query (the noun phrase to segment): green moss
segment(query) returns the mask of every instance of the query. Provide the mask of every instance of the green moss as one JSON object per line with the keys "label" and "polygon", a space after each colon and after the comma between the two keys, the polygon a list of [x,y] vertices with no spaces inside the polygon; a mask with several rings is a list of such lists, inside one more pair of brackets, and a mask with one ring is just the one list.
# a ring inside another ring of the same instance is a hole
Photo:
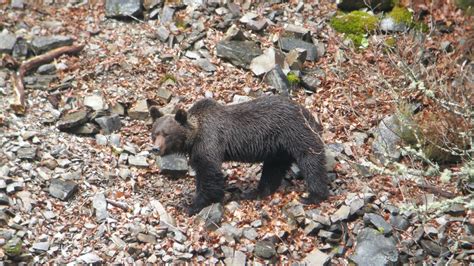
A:
{"label": "green moss", "polygon": [[177,19],[175,22],[176,27],[181,30],[185,30],[186,29],[188,25],[184,19]]}
{"label": "green moss", "polygon": [[337,15],[331,19],[330,23],[333,28],[337,31],[341,33],[360,35],[373,31],[377,28],[378,24],[378,19],[377,17],[366,12],[360,11],[353,11],[347,14]]}
{"label": "green moss", "polygon": [[297,74],[293,73],[294,72],[289,72],[287,75],[287,79],[291,86],[292,86],[296,85],[300,83],[300,79]]}
{"label": "green moss", "polygon": [[15,237],[15,238],[10,239],[5,245],[4,248],[5,253],[10,256],[15,257],[21,255],[22,251],[22,245],[23,243],[21,239]]}
{"label": "green moss", "polygon": [[176,77],[174,75],[167,73],[161,78],[159,83],[161,84],[167,81],[168,80],[170,80],[176,83]]}
{"label": "green moss", "polygon": [[397,122],[399,126],[399,131],[398,133],[403,142],[409,145],[413,146],[417,144],[421,134],[418,126],[414,120],[413,116],[412,107],[407,103],[402,103],[398,106],[397,115]]}
{"label": "green moss", "polygon": [[474,7],[474,1],[472,0],[455,0],[455,3],[457,7],[463,10],[473,9]]}
{"label": "green moss", "polygon": [[397,42],[395,38],[391,36],[387,38],[384,43],[386,47],[390,48],[394,48],[396,46]]}
{"label": "green moss", "polygon": [[415,29],[421,32],[426,33],[429,31],[429,27],[426,23],[420,22],[415,22],[413,25],[414,29]]}
{"label": "green moss", "polygon": [[412,24],[413,22],[413,14],[406,8],[397,6],[392,9],[392,11],[387,15],[392,18],[398,23],[403,23],[408,26]]}

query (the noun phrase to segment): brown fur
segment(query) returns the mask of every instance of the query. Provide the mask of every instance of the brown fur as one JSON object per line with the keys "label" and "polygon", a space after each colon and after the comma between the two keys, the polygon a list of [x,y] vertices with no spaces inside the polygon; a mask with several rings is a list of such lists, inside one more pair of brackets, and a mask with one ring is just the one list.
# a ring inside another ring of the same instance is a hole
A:
{"label": "brown fur", "polygon": [[264,197],[276,191],[289,168],[293,162],[297,163],[308,185],[309,195],[305,202],[311,203],[326,199],[328,195],[324,148],[320,135],[322,129],[308,110],[288,99],[280,96],[267,96],[243,103],[224,106],[211,99],[203,99],[192,106],[189,111],[179,110],[174,117],[170,115],[163,116],[151,108],[150,113],[155,120],[152,130],[152,139],[155,144],[158,138],[162,144],[159,152],[161,156],[172,153],[183,153],[189,155],[191,165],[196,172],[196,196],[193,204],[190,209],[190,214],[196,213],[206,206],[212,203],[221,201],[224,195],[224,177],[221,171],[221,163],[227,161],[235,161],[251,163],[263,162],[262,178],[256,191],[259,196]]}

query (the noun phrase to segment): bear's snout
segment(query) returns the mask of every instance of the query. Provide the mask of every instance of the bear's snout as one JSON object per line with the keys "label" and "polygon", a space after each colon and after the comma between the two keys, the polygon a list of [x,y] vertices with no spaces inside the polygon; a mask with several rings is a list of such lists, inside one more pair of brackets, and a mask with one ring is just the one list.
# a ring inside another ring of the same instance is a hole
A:
{"label": "bear's snout", "polygon": [[155,137],[153,144],[152,152],[157,153],[161,155],[165,150],[165,137],[159,135]]}

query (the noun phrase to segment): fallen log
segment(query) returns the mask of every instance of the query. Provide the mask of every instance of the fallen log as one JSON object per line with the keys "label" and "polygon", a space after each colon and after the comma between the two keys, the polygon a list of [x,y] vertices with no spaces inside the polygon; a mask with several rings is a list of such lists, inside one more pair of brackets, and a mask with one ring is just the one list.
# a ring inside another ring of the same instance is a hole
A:
{"label": "fallen log", "polygon": [[83,50],[86,45],[73,45],[69,46],[66,46],[55,49],[43,54],[36,56],[25,61],[21,64],[17,72],[12,75],[12,80],[13,88],[15,92],[15,96],[12,103],[11,102],[10,107],[14,112],[15,114],[22,115],[26,113],[25,94],[23,80],[24,77],[27,72],[32,70],[43,64],[49,63],[60,56],[64,54],[76,54]]}

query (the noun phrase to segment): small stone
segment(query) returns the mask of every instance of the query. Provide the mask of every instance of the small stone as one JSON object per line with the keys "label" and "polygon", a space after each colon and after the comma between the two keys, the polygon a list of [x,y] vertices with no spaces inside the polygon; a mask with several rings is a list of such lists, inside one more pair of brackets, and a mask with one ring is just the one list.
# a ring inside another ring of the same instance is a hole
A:
{"label": "small stone", "polygon": [[279,47],[284,51],[290,51],[293,49],[298,48],[306,50],[307,54],[306,55],[306,60],[310,61],[314,61],[318,59],[319,59],[319,55],[317,53],[317,48],[314,44],[297,39],[284,37],[279,39]]}
{"label": "small stone", "polygon": [[116,131],[120,130],[122,125],[121,122],[119,115],[115,114],[114,114],[110,116],[104,116],[97,118],[95,118],[95,122],[102,128],[104,134],[110,134]]}
{"label": "small stone", "polygon": [[275,89],[277,90],[277,92],[283,95],[288,95],[289,93],[290,85],[286,76],[279,65],[276,65],[273,69],[266,74],[265,79],[264,79],[267,84],[271,86]]}
{"label": "small stone", "polygon": [[171,100],[172,94],[172,92],[163,86],[159,88],[156,93],[159,98],[163,99],[167,103]]}
{"label": "small stone", "polygon": [[305,212],[302,204],[294,201],[289,203],[284,207],[283,212],[286,216],[289,219],[293,220],[298,224],[302,224],[305,218]]}
{"label": "small stone", "polygon": [[266,19],[261,19],[257,20],[252,20],[250,21],[246,24],[248,29],[255,31],[260,31],[267,27],[268,24]]}
{"label": "small stone", "polygon": [[405,231],[410,226],[410,222],[404,217],[401,215],[391,215],[390,218],[390,224],[395,228],[399,230]]}
{"label": "small stone", "polygon": [[250,63],[251,63],[252,59],[262,54],[262,52],[257,43],[250,41],[222,41],[217,44],[216,48],[216,52],[217,56],[225,59],[230,61],[233,65],[247,69],[248,69]]}
{"label": "small stone", "polygon": [[73,129],[73,133],[75,134],[84,135],[93,135],[98,133],[100,129],[96,124],[90,123],[86,123],[84,124],[79,126]]}
{"label": "small stone", "polygon": [[71,181],[64,181],[60,179],[52,179],[49,188],[49,192],[52,196],[60,199],[64,201],[68,199],[78,190],[78,186],[75,182]]}
{"label": "small stone", "polygon": [[397,22],[391,17],[387,16],[380,21],[380,25],[379,28],[381,31],[388,32],[403,32],[407,30],[408,28],[406,24]]}
{"label": "small stone", "polygon": [[319,223],[312,221],[311,220],[309,224],[305,226],[304,230],[304,234],[310,236],[316,235],[317,234],[319,230],[323,228],[323,225]]}
{"label": "small stone", "polygon": [[302,70],[304,62],[305,62],[306,56],[307,53],[305,49],[297,48],[295,48],[288,52],[288,53],[285,58],[285,61],[288,65],[291,70]]}
{"label": "small stone", "polygon": [[103,146],[107,145],[108,144],[108,140],[106,136],[99,134],[98,133],[95,137],[96,141],[97,144]]}
{"label": "small stone", "polygon": [[12,239],[8,240],[6,244],[2,247],[5,253],[6,254],[12,257],[16,257],[22,254],[22,247],[23,243],[20,237],[13,237]]}
{"label": "small stone", "polygon": [[8,33],[4,32],[0,32],[0,54],[5,53],[7,54],[11,54],[15,45],[15,44],[17,41],[17,37],[13,34]]}
{"label": "small stone", "polygon": [[170,31],[164,26],[160,26],[157,30],[157,35],[159,40],[164,43],[168,39],[170,35]]}
{"label": "small stone", "polygon": [[126,179],[129,177],[130,177],[131,173],[130,169],[126,168],[120,168],[119,172],[119,176],[123,179],[125,180]]}
{"label": "small stone", "polygon": [[131,119],[138,120],[146,120],[149,116],[149,114],[147,102],[146,100],[138,100],[133,107],[129,109],[128,114],[129,115]]}
{"label": "small stone", "polygon": [[158,158],[157,161],[157,165],[160,169],[161,174],[169,176],[173,178],[178,178],[183,176],[187,173],[189,168],[188,165],[187,159],[185,156],[177,154],[171,154],[169,155],[163,156]]}
{"label": "small stone", "polygon": [[9,197],[5,194],[4,193],[0,193],[0,205],[4,205],[8,206],[10,205],[10,201]]}
{"label": "small stone", "polygon": [[251,224],[252,227],[257,228],[261,227],[263,223],[262,224],[262,220],[258,219],[258,220],[253,221]]}
{"label": "small stone", "polygon": [[464,215],[466,211],[464,206],[461,204],[454,204],[444,213],[455,216],[460,216]]}
{"label": "small stone", "polygon": [[434,257],[438,257],[446,255],[449,251],[446,247],[442,247],[442,246],[438,244],[433,241],[429,240],[424,240],[424,239],[420,241],[420,243],[423,249],[424,250],[429,254]]}
{"label": "small stone", "polygon": [[331,221],[334,223],[341,221],[347,220],[350,214],[351,207],[350,209],[350,207],[346,205],[342,205],[332,216],[331,214]]}
{"label": "small stone", "polygon": [[17,157],[21,159],[32,160],[36,158],[37,150],[37,148],[33,147],[23,147],[17,150]]}
{"label": "small stone", "polygon": [[92,201],[93,208],[95,209],[96,220],[99,222],[101,222],[105,220],[108,216],[107,208],[107,204],[105,196],[103,193],[100,193],[95,195]]}
{"label": "small stone", "polygon": [[49,243],[47,242],[37,242],[32,245],[32,248],[37,252],[45,252],[49,250]]}
{"label": "small stone", "polygon": [[365,206],[365,203],[363,199],[359,198],[352,200],[349,205],[350,205],[350,214],[351,216],[355,214]]}
{"label": "small stone", "polygon": [[114,114],[116,114],[120,116],[124,116],[125,114],[125,108],[123,104],[119,103],[114,103],[111,107],[111,112]]}
{"label": "small stone", "polygon": [[242,265],[246,265],[246,256],[243,252],[236,250],[233,254],[232,256],[227,257],[224,260],[225,265],[237,266]]}
{"label": "small stone", "polygon": [[105,15],[108,17],[121,17],[125,18],[134,17],[139,17],[142,13],[142,1],[138,0],[106,0],[105,3]]}
{"label": "small stone", "polygon": [[223,224],[215,231],[218,233],[225,236],[227,239],[227,236],[229,240],[227,241],[231,242],[233,240],[237,241],[241,238],[242,234],[242,230],[231,225],[227,223]]}
{"label": "small stone", "polygon": [[223,218],[224,210],[223,206],[219,203],[215,203],[201,210],[201,212],[197,215],[196,220],[196,221],[200,222],[204,222],[204,225],[206,229],[210,231],[214,231],[218,229],[220,225],[222,218]]}
{"label": "small stone", "polygon": [[298,26],[293,24],[289,24],[284,27],[285,31],[283,35],[285,37],[293,38],[302,40],[307,42],[311,42],[311,35],[309,30],[301,26]]}
{"label": "small stone", "polygon": [[83,101],[84,105],[89,107],[96,111],[100,111],[105,110],[108,108],[106,103],[102,96],[100,94],[96,93],[91,95],[85,96]]}
{"label": "small stone", "polygon": [[102,260],[95,252],[91,252],[86,254],[85,254],[79,257],[78,256],[78,260],[85,262],[87,264],[94,264],[102,261]]}
{"label": "small stone", "polygon": [[450,53],[454,51],[454,49],[450,41],[442,41],[440,44],[440,49],[445,52],[448,53]]}
{"label": "small stone", "polygon": [[258,237],[258,235],[257,231],[253,228],[244,228],[243,231],[243,235],[245,238],[253,241],[254,240]]}
{"label": "small stone", "polygon": [[114,147],[120,147],[121,141],[121,135],[119,134],[111,134],[110,137],[110,144]]}
{"label": "small stone", "polygon": [[309,253],[303,260],[303,263],[307,265],[316,266],[324,266],[329,264],[331,258],[330,257],[330,256],[323,252],[317,249],[315,249]]}
{"label": "small stone", "polygon": [[429,238],[433,238],[437,237],[438,233],[439,233],[437,229],[435,227],[427,225],[424,225],[423,227],[425,236],[427,236]]}
{"label": "small stone", "polygon": [[208,59],[202,58],[201,60],[201,58],[194,61],[194,64],[198,66],[203,70],[207,72],[213,72],[217,70],[216,66],[209,61]]}
{"label": "small stone", "polygon": [[258,257],[265,259],[270,259],[276,255],[276,251],[275,247],[273,243],[269,241],[258,241],[255,245],[254,254]]}
{"label": "small stone", "polygon": [[137,155],[130,155],[128,158],[128,163],[133,166],[142,167],[149,167],[149,165],[145,156]]}
{"label": "small stone", "polygon": [[50,50],[64,46],[67,46],[72,45],[73,41],[72,37],[66,36],[62,36],[56,35],[54,36],[38,36],[33,39],[31,43],[31,49],[37,54],[41,54]]}
{"label": "small stone", "polygon": [[363,218],[365,223],[369,223],[375,226],[376,229],[380,232],[386,235],[390,235],[392,233],[393,229],[391,225],[385,221],[385,220],[382,216],[372,213],[366,213]]}
{"label": "small stone", "polygon": [[148,234],[140,233],[137,235],[137,239],[142,242],[146,243],[155,244],[157,243],[156,239],[157,238],[153,235]]}
{"label": "small stone", "polygon": [[37,72],[37,73],[42,74],[51,74],[55,72],[56,70],[56,66],[53,64],[45,64],[38,67]]}
{"label": "small stone", "polygon": [[223,40],[228,41],[245,41],[246,39],[245,35],[243,33],[238,27],[237,25],[232,25],[226,32],[223,38]]}
{"label": "small stone", "polygon": [[165,5],[162,10],[162,12],[160,16],[160,22],[163,24],[165,24],[169,22],[172,22],[175,11],[175,9],[170,7],[171,6]]}
{"label": "small stone", "polygon": [[284,62],[284,56],[281,52],[274,49],[274,48],[270,48],[266,50],[265,50],[263,54],[252,59],[250,66],[251,71],[257,76],[259,76],[268,72],[275,68],[275,64],[276,65],[282,66]]}
{"label": "small stone", "polygon": [[88,120],[87,114],[87,110],[78,110],[80,111],[71,112],[66,114],[60,118],[60,120],[57,125],[58,129],[62,131],[68,130],[83,124]]}

